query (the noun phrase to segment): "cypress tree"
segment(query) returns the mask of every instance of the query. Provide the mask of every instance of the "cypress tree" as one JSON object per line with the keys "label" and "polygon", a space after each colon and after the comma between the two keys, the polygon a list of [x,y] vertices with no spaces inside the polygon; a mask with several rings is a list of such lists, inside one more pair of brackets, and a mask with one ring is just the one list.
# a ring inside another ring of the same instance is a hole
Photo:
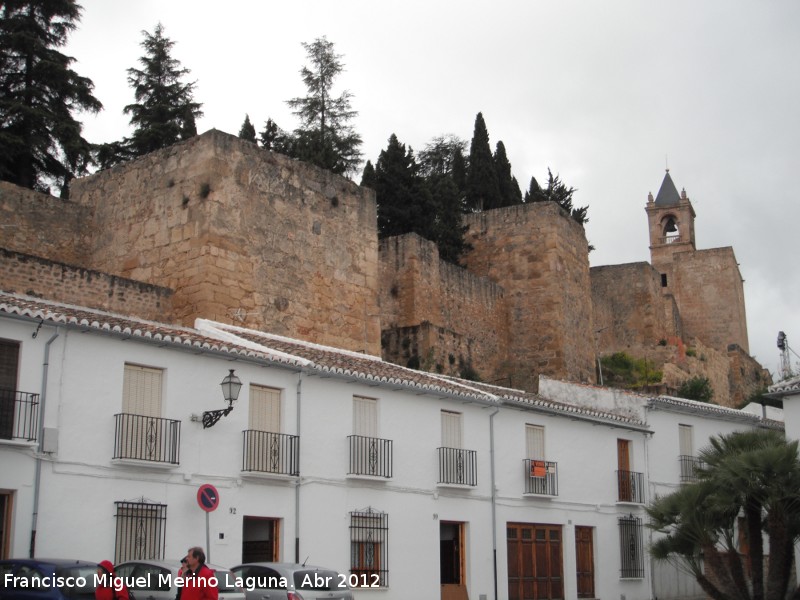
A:
{"label": "cypress tree", "polygon": [[470,209],[480,211],[500,206],[500,199],[497,175],[489,142],[489,135],[481,112],[476,115],[473,137],[471,142],[466,184],[466,202]]}
{"label": "cypress tree", "polygon": [[497,176],[499,195],[499,206],[509,206],[521,203],[522,199],[519,187],[511,173],[511,166],[506,153],[505,147],[502,141],[498,141],[493,159]]}
{"label": "cypress tree", "polygon": [[256,143],[256,131],[249,118],[249,114],[247,114],[238,134],[238,137],[247,141],[254,143]]}

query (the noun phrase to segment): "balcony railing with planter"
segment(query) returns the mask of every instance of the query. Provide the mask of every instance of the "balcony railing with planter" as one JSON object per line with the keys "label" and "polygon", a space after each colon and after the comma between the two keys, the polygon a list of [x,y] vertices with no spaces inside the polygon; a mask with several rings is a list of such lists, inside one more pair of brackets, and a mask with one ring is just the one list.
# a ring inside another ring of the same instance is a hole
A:
{"label": "balcony railing with planter", "polygon": [[299,436],[255,430],[244,430],[243,435],[243,465],[242,470],[246,472],[293,476],[299,475]]}
{"label": "balcony railing with planter", "polygon": [[644,503],[644,478],[643,473],[627,471],[617,471],[618,497],[618,502],[637,503]]}
{"label": "balcony railing with planter", "polygon": [[456,448],[438,447],[439,471],[439,484],[448,484],[472,486],[477,486],[477,455],[476,451]]}
{"label": "balcony railing with planter", "polygon": [[114,459],[125,459],[175,465],[179,465],[180,431],[181,421],[127,413],[120,413],[115,415],[116,424],[115,429]]}
{"label": "balcony railing with planter", "polygon": [[392,452],[393,446],[392,440],[354,435],[348,436],[349,444],[349,475],[357,475],[392,478],[393,456]]}
{"label": "balcony railing with planter", "polygon": [[525,494],[535,495],[554,496],[558,496],[558,486],[557,463],[549,461],[530,459],[524,459],[525,477]]}
{"label": "balcony railing with planter", "polygon": [[680,473],[680,479],[681,483],[689,483],[697,480],[697,469],[704,467],[704,462],[697,457],[689,455],[679,455]]}
{"label": "balcony railing with planter", "polygon": [[38,425],[39,394],[30,393],[7,389],[0,389],[0,439],[31,442],[37,441]]}

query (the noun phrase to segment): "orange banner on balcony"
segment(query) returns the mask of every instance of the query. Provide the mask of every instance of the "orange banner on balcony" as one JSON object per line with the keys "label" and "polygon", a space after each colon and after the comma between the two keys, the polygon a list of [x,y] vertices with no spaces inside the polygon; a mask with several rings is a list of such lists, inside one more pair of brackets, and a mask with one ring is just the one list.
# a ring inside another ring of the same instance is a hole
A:
{"label": "orange banner on balcony", "polygon": [[531,472],[531,477],[545,478],[547,470],[545,461],[533,460],[532,459],[530,468]]}

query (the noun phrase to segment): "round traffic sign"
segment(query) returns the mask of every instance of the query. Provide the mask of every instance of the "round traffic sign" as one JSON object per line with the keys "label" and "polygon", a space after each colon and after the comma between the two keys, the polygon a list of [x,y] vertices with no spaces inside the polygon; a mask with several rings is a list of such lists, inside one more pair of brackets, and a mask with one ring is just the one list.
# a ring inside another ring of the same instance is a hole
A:
{"label": "round traffic sign", "polygon": [[212,484],[202,484],[198,490],[197,495],[197,502],[201,509],[207,512],[211,512],[217,509],[219,504],[219,495],[217,490]]}

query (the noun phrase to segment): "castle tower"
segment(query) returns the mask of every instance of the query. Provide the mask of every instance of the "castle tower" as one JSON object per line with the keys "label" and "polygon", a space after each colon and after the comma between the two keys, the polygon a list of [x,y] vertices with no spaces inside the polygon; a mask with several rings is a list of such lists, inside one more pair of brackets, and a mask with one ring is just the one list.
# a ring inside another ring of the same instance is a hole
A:
{"label": "castle tower", "polygon": [[695,337],[724,353],[735,344],[745,352],[749,350],[744,299],[743,282],[732,247],[697,250],[695,236],[695,212],[684,189],[679,195],[668,169],[656,198],[649,194],[646,207],[650,239],[651,265],[660,275],[662,295],[673,298],[677,306],[686,336],[690,339]]}

